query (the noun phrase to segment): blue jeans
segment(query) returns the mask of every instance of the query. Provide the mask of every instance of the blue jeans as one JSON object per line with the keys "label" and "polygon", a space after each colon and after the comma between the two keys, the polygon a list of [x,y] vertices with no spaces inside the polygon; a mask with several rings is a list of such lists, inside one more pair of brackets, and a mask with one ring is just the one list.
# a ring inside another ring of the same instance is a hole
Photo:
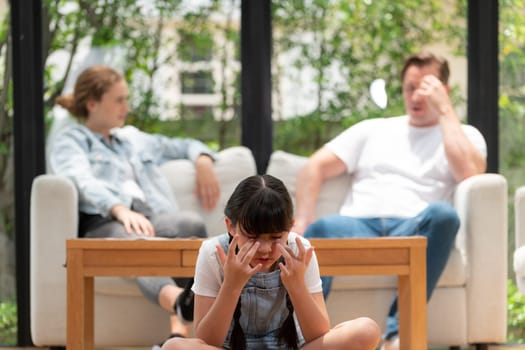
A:
{"label": "blue jeans", "polygon": [[[347,216],[333,215],[322,218],[310,225],[305,232],[305,238],[337,238],[360,237],[409,236],[421,235],[427,237],[427,301],[429,300],[439,278],[446,264],[460,224],[459,218],[455,210],[450,204],[443,202],[436,202],[431,204],[414,218],[356,218]],[[384,338],[388,339],[397,334],[399,329],[397,303],[397,296],[391,305],[387,318],[387,325]],[[323,275],[323,294],[326,300],[330,292],[333,277]]]}

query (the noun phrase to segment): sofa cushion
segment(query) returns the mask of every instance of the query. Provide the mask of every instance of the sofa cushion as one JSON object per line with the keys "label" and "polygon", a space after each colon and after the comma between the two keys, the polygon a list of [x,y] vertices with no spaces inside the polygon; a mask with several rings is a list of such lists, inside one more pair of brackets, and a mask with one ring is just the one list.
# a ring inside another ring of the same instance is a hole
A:
{"label": "sofa cushion", "polygon": [[225,232],[224,219],[223,211],[226,203],[237,184],[246,177],[254,175],[257,173],[255,161],[251,152],[248,148],[241,146],[227,148],[217,153],[215,165],[214,169],[221,189],[221,193],[219,201],[215,209],[208,211],[202,209],[194,193],[195,187],[195,169],[193,163],[188,160],[178,160],[165,163],[161,168],[162,172],[166,176],[181,209],[194,211],[200,213],[204,218],[209,235],[214,236]]}
{"label": "sofa cushion", "polygon": [[[267,173],[276,177],[283,181],[290,193],[293,199],[295,198],[296,188],[296,177],[298,172],[306,163],[308,157],[300,156],[279,150],[272,153],[267,170]],[[344,174],[337,177],[330,179],[323,184],[320,192],[316,210],[316,218],[331,214],[336,213],[342,205],[346,194],[351,188],[351,175]]]}

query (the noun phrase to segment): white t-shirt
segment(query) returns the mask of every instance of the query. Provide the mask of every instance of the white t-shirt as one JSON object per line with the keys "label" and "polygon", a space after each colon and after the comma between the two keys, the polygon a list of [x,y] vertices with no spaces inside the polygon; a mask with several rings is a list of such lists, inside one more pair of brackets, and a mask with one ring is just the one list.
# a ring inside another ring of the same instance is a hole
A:
{"label": "white t-shirt", "polygon": [[[365,120],[351,127],[326,144],[346,165],[348,172],[353,175],[352,191],[349,192],[339,214],[357,217],[413,217],[423,210],[429,203],[437,201],[451,201],[457,182],[452,176],[444,150],[440,126],[422,127],[414,127],[409,125],[407,116],[383,118]],[[470,125],[461,125],[467,136],[486,158],[486,143],[480,132]]]}
{"label": "white t-shirt", "polygon": [[[200,248],[197,260],[195,274],[194,284],[191,290],[197,295],[211,297],[216,297],[222,284],[224,274],[222,266],[217,255],[216,246],[221,244],[219,240],[225,235],[220,235],[204,241]],[[322,291],[319,269],[317,259],[314,253],[310,262],[305,272],[305,284],[310,293],[316,293]],[[299,236],[305,247],[311,246],[309,241],[293,232],[290,231],[287,242],[288,246],[292,248],[293,252],[297,255],[298,249],[294,238]]]}

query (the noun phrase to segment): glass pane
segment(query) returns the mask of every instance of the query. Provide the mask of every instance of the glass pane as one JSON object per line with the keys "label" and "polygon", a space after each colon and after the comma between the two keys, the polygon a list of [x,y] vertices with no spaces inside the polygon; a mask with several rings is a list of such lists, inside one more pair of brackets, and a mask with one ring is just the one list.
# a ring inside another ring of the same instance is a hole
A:
{"label": "glass pane", "polygon": [[13,136],[12,121],[13,116],[11,87],[12,83],[12,62],[8,58],[12,50],[12,44],[9,38],[10,17],[8,1],[0,0],[0,81],[3,81],[0,85],[0,116],[0,345],[16,345],[17,341],[16,287],[14,228],[14,181],[12,151],[12,140]]}
{"label": "glass pane", "polygon": [[[239,116],[236,112],[240,103],[237,80],[240,69],[238,55],[240,19],[240,0],[221,1],[205,0],[196,1],[188,0],[169,1],[163,0],[119,1],[105,0],[94,2],[67,1],[60,2],[45,0],[45,7],[49,15],[44,25],[49,28],[49,35],[44,35],[44,47],[49,48],[46,63],[45,97],[51,126],[48,138],[52,139],[60,129],[71,122],[70,116],[61,108],[54,106],[53,101],[58,94],[70,92],[79,73],[92,64],[106,64],[124,72],[129,83],[130,105],[131,111],[126,122],[148,132],[159,132],[172,136],[190,136],[221,147],[239,143],[236,123],[231,121]],[[211,111],[212,118],[206,119],[210,130],[216,131],[201,134],[202,129],[195,127],[191,120],[197,116],[192,113],[184,114],[191,106],[202,106]],[[228,128],[211,127],[215,123],[226,124]]]}
{"label": "glass pane", "polygon": [[[361,1],[336,0],[320,1],[298,1],[273,1],[273,106],[275,129],[274,147],[301,154],[309,154],[345,128],[362,119],[403,114],[399,74],[405,56],[428,47],[447,43],[436,53],[448,56],[465,56],[465,28],[464,1],[391,1],[387,0]],[[384,79],[388,104],[384,109],[373,102],[369,93],[371,83],[377,79]]]}
{"label": "glass pane", "polygon": [[508,251],[508,272],[509,276],[508,291],[508,341],[514,343],[525,343],[525,322],[524,314],[525,296],[517,290],[513,266],[513,256],[515,249],[515,219],[514,196],[517,189],[525,184],[525,44],[525,1],[521,0],[514,1],[506,0],[499,0],[499,8],[499,146],[499,165],[500,173],[504,175],[508,183],[509,220]]}

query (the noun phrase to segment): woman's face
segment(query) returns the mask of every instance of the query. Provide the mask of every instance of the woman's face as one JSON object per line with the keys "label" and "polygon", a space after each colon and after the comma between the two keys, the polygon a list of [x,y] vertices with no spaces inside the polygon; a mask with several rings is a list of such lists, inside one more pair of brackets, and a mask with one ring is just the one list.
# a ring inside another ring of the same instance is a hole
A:
{"label": "woman's face", "polygon": [[256,253],[250,263],[250,266],[254,267],[258,264],[262,265],[261,272],[268,272],[272,270],[276,261],[282,256],[276,244],[280,243],[285,246],[290,232],[286,231],[275,233],[265,233],[257,235],[246,232],[240,229],[238,225],[232,225],[230,220],[227,217],[226,220],[228,231],[231,235],[239,235],[239,248],[245,244],[256,241],[259,242],[259,247]]}
{"label": "woman's face", "polygon": [[128,90],[127,83],[122,79],[111,86],[107,92],[102,97],[99,101],[92,100],[88,101],[87,106],[89,114],[85,125],[92,130],[105,136],[109,136],[109,132],[112,128],[121,127],[124,125],[128,112],[129,114],[128,95]]}

